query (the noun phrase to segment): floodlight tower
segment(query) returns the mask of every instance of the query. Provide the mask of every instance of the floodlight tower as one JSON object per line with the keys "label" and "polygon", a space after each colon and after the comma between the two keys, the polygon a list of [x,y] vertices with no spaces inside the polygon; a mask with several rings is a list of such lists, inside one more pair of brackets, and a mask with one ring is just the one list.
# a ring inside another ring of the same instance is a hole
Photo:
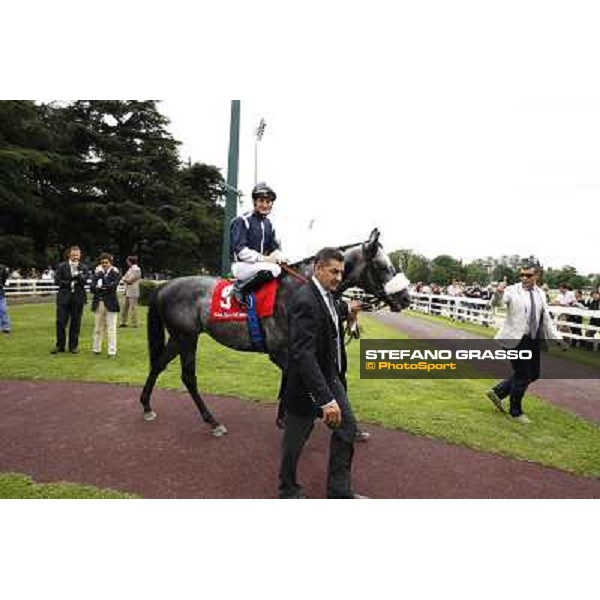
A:
{"label": "floodlight tower", "polygon": [[262,139],[266,127],[266,123],[264,119],[265,118],[261,118],[260,122],[255,132],[255,154],[254,185],[258,184],[257,183],[258,163],[258,144]]}

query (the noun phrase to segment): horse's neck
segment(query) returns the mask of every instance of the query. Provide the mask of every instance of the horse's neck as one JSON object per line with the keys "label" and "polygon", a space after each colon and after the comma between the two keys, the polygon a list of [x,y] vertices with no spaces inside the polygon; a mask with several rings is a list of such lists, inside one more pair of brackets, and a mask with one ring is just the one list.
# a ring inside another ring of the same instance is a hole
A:
{"label": "horse's neck", "polygon": [[304,259],[304,260],[289,266],[296,272],[308,279],[313,276],[313,266],[312,259]]}
{"label": "horse's neck", "polygon": [[[360,270],[357,268],[361,261],[361,244],[356,244],[342,248],[344,256],[344,276],[342,282],[343,290],[357,285],[360,277]],[[310,257],[292,265],[293,270],[302,275],[308,279],[313,276],[313,267],[314,257]]]}

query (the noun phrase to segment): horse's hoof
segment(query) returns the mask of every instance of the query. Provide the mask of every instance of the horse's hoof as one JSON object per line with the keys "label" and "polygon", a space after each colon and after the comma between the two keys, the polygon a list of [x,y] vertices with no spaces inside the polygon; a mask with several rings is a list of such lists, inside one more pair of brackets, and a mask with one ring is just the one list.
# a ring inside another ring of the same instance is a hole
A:
{"label": "horse's hoof", "polygon": [[153,411],[148,411],[150,412],[144,412],[144,413],[143,417],[145,421],[152,421],[156,419],[157,418],[157,414]]}
{"label": "horse's hoof", "polygon": [[227,428],[223,425],[219,424],[212,429],[212,432],[213,436],[217,437],[221,437],[227,434],[228,432]]}

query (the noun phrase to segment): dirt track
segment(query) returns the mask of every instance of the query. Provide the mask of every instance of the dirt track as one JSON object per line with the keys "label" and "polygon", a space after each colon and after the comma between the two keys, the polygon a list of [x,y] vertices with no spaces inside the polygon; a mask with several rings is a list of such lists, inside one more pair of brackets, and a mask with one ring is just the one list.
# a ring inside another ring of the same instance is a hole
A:
{"label": "dirt track", "polygon": [[[224,438],[214,438],[200,421],[187,394],[157,390],[154,403],[159,419],[150,423],[142,421],[138,388],[99,384],[17,381],[0,381],[0,471],[25,472],[39,481],[70,481],[134,492],[149,498],[276,498],[280,434],[274,426],[275,407],[222,397],[206,397],[214,414],[228,426],[230,434]],[[354,476],[356,491],[377,498],[600,498],[600,482],[530,463],[485,453],[398,431],[369,426],[373,434],[371,441],[357,446]],[[303,456],[300,478],[311,498],[323,498],[327,431],[318,426]]]}

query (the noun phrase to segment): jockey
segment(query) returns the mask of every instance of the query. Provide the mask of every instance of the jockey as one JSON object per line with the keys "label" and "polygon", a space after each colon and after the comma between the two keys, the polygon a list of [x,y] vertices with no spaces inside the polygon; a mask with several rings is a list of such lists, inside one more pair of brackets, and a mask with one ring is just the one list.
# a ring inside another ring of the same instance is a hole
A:
{"label": "jockey", "polygon": [[230,228],[230,233],[232,260],[232,273],[236,279],[231,293],[241,304],[245,304],[244,296],[257,289],[262,285],[278,277],[282,271],[279,263],[286,261],[280,251],[280,244],[276,237],[273,226],[268,216],[276,199],[276,193],[264,183],[259,183],[253,188],[252,195],[254,209],[252,213],[247,213],[233,219]]}

